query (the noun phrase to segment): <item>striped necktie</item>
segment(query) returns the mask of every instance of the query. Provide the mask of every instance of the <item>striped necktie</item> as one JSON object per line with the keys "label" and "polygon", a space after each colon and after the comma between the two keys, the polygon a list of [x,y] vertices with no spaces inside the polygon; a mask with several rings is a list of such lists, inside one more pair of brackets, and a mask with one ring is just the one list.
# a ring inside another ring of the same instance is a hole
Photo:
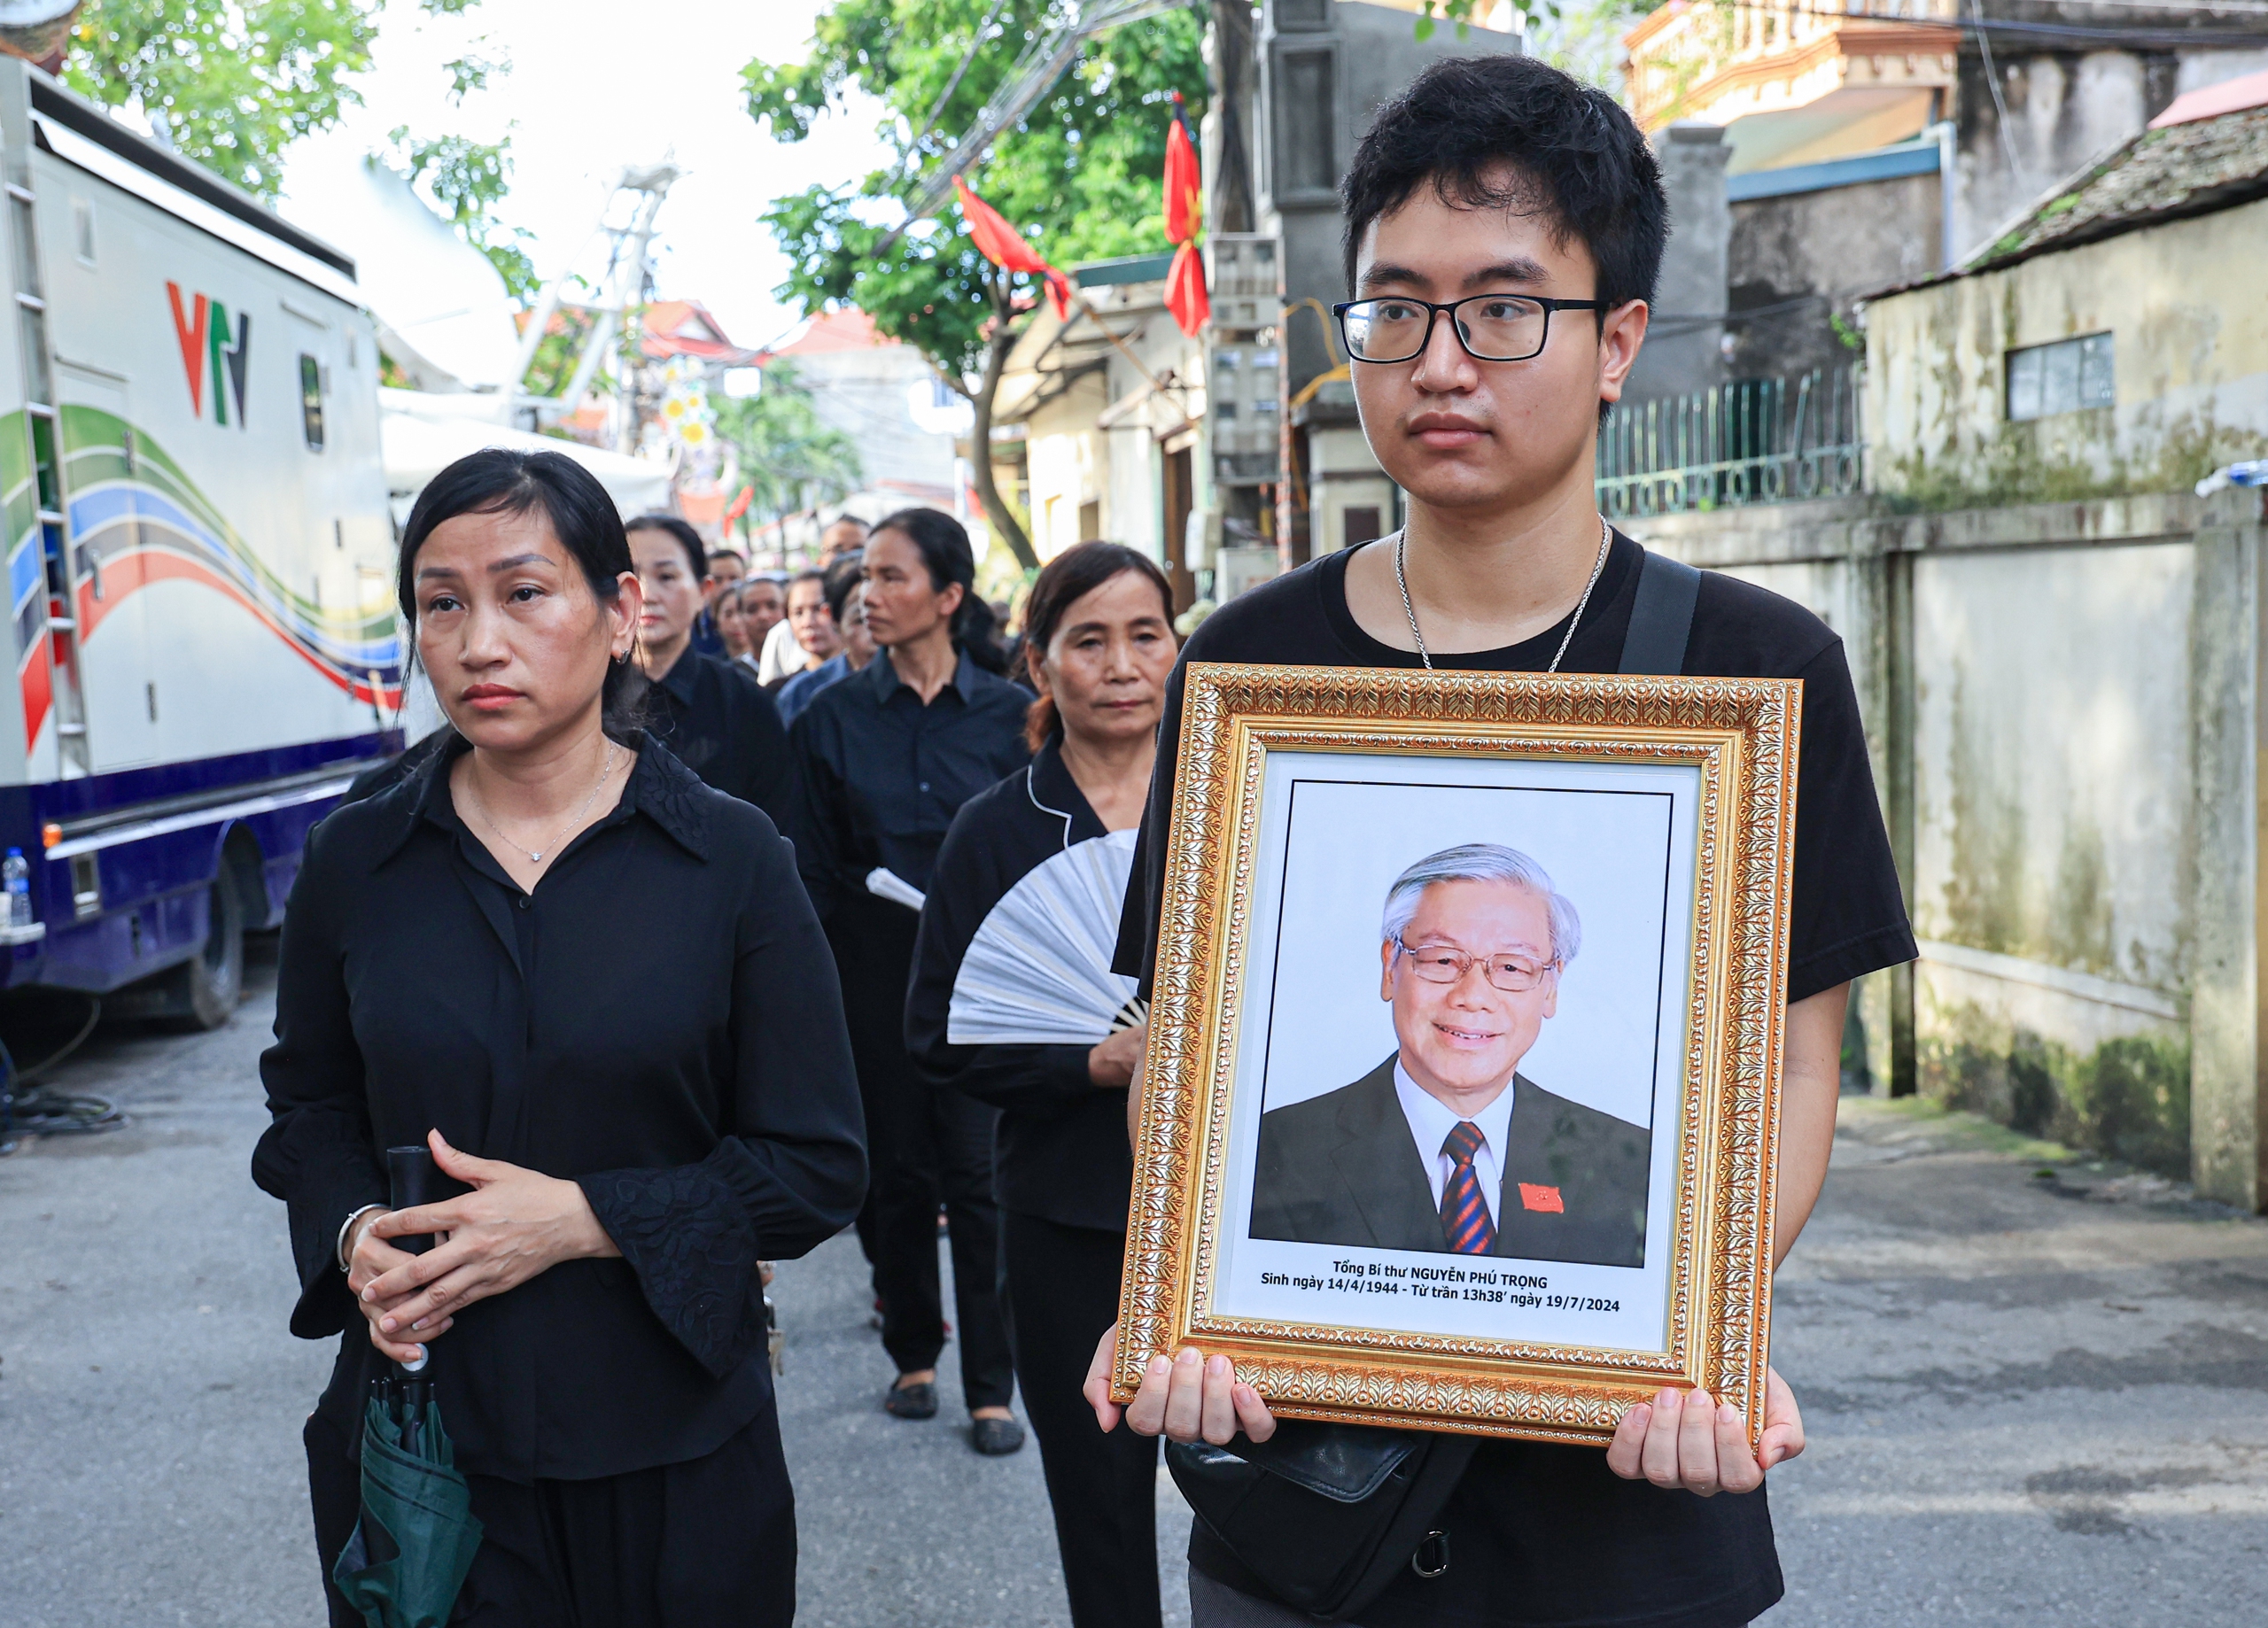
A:
{"label": "striped necktie", "polygon": [[1454,1167],[1442,1190],[1441,1225],[1449,1249],[1455,1252],[1480,1255],[1489,1252],[1495,1241],[1495,1229],[1472,1160],[1485,1143],[1480,1130],[1469,1120],[1460,1120],[1446,1138],[1441,1151],[1454,1160]]}

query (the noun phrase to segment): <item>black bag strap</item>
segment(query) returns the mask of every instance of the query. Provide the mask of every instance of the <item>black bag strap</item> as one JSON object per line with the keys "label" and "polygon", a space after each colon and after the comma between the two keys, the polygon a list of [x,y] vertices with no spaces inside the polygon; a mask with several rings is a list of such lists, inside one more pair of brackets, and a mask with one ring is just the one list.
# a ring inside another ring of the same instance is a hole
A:
{"label": "black bag strap", "polygon": [[1675,676],[1682,671],[1702,573],[1693,567],[1649,549],[1643,554],[1630,623],[1626,636],[1619,671],[1625,675]]}

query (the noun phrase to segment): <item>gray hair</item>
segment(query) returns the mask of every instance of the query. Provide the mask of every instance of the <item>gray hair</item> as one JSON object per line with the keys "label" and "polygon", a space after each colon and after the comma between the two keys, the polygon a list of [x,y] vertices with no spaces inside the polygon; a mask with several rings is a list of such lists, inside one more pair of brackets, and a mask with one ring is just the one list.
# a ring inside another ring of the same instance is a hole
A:
{"label": "gray hair", "polygon": [[1548,910],[1552,942],[1552,964],[1563,968],[1574,958],[1581,943],[1580,919],[1573,903],[1556,891],[1549,875],[1534,859],[1510,847],[1489,843],[1469,843],[1441,850],[1415,862],[1394,880],[1386,898],[1382,924],[1382,942],[1398,940],[1414,917],[1425,889],[1435,884],[1457,881],[1495,881],[1525,888],[1544,902]]}

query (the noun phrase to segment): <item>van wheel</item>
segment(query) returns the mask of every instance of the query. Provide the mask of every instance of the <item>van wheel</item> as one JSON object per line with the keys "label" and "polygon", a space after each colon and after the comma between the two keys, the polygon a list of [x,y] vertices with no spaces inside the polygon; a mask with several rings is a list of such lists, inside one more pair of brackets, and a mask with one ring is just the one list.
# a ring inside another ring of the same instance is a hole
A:
{"label": "van wheel", "polygon": [[175,1016],[180,1027],[191,1031],[210,1031],[224,1026],[234,1013],[243,990],[245,913],[241,900],[225,869],[209,890],[207,938],[200,951],[175,973]]}

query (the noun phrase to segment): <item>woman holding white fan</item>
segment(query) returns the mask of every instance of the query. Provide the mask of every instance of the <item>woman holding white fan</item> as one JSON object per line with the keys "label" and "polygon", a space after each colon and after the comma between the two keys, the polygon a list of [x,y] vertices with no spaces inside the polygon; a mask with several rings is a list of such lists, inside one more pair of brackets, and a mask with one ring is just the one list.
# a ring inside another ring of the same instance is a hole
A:
{"label": "woman holding white fan", "polygon": [[1001,1109],[995,1152],[1007,1318],[1015,1371],[1040,1446],[1076,1628],[1154,1628],[1160,1620],[1154,1536],[1155,1451],[1152,1438],[1102,1433],[1079,1392],[1094,1345],[1115,1318],[1131,1172],[1125,1097],[1139,1063],[1144,1029],[1132,981],[1108,971],[1175,647],[1169,584],[1152,561],[1127,547],[1091,541],[1066,551],[1039,573],[1028,603],[1023,657],[1038,696],[1027,725],[1033,762],[962,806],[937,857],[920,925],[905,1020],[907,1049],[927,1078]]}

